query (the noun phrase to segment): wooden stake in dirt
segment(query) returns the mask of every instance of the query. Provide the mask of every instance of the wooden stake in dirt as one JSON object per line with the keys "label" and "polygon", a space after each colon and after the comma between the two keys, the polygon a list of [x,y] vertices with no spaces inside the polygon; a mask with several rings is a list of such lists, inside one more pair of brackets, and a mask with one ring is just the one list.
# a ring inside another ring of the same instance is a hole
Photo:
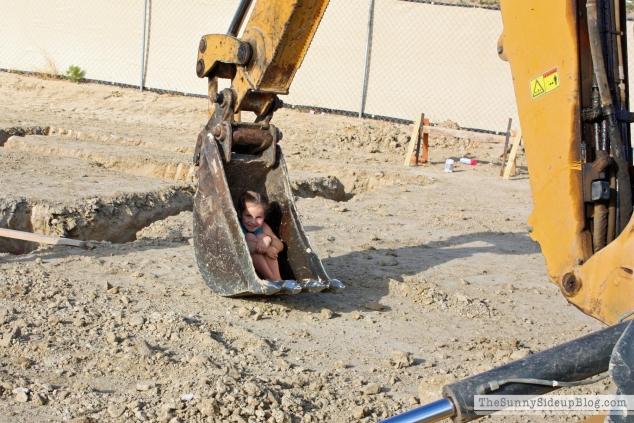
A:
{"label": "wooden stake in dirt", "polygon": [[[422,128],[424,125],[424,114],[421,114],[419,118],[415,122],[410,141],[406,154],[405,160],[404,162],[404,166],[409,167],[411,162],[412,156],[416,147],[420,145],[420,135]],[[415,157],[418,158],[418,151]]]}
{"label": "wooden stake in dirt", "polygon": [[[492,143],[505,143],[504,161],[506,161],[506,153],[508,149],[510,135],[510,130],[512,119],[509,119],[509,125],[506,136],[463,130],[444,128],[429,125],[429,119],[424,118],[424,114],[421,114],[414,125],[410,142],[405,157],[404,166],[409,167],[411,163],[426,163],[428,160],[428,139],[429,135],[443,136],[466,139],[473,141],[487,142]],[[420,139],[422,134],[422,156],[417,156],[423,159],[419,162],[415,161],[412,157],[414,153],[419,151],[421,146]],[[500,175],[502,177],[504,166],[504,162]]]}
{"label": "wooden stake in dirt", "polygon": [[425,118],[423,113],[415,123],[404,165],[409,166],[411,162],[416,165],[423,163],[427,163],[429,159],[429,133],[425,131],[425,128],[429,128],[429,119]]}
{"label": "wooden stake in dirt", "polygon": [[89,244],[85,241],[63,238],[32,233],[13,230],[0,228],[0,237],[10,238],[39,243],[55,245],[64,245],[85,248]]}
{"label": "wooden stake in dirt", "polygon": [[[428,163],[429,159],[429,133],[424,131],[425,127],[429,128],[429,118],[424,118],[423,114],[423,120],[424,124],[421,128],[422,147],[422,151],[418,147],[417,152],[416,164],[421,163]],[[421,156],[419,161],[418,156]]]}
{"label": "wooden stake in dirt", "polygon": [[511,134],[512,118],[509,118],[507,130],[505,138],[505,142],[504,146],[503,155],[502,166],[500,172],[500,176],[503,176],[504,172],[505,165],[507,157],[507,153],[509,145],[509,142]]}
{"label": "wooden stake in dirt", "polygon": [[424,128],[424,120],[425,122],[424,114],[421,114],[420,121],[423,123],[419,126],[418,130],[419,129],[416,135],[416,140],[415,159],[414,164],[417,166],[419,162],[420,153],[421,141],[421,130],[423,126]]}
{"label": "wooden stake in dirt", "polygon": [[522,137],[522,133],[520,128],[515,136],[513,142],[511,151],[508,160],[506,167],[504,170],[503,179],[508,180],[510,176],[515,176],[516,172],[516,163],[517,153]]}

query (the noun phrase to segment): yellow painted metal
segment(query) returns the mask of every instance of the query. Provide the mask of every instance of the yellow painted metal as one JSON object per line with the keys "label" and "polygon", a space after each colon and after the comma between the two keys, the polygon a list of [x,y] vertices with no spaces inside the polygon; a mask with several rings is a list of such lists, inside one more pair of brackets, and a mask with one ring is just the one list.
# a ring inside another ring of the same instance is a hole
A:
{"label": "yellow painted metal", "polygon": [[250,89],[254,91],[281,94],[287,94],[295,73],[301,64],[328,4],[329,0],[294,0],[290,1],[260,0],[255,5],[250,18],[246,25],[242,40],[248,42],[253,48],[253,57],[250,63],[238,69],[234,84],[239,94]]}
{"label": "yellow painted metal", "polygon": [[[199,76],[216,76],[232,79],[232,87],[236,90],[237,96],[234,111],[249,110],[260,114],[266,112],[275,94],[287,94],[295,74],[302,62],[327,6],[330,0],[259,0],[254,6],[240,41],[232,37],[224,35],[208,35],[203,37],[207,42],[207,49],[203,52],[199,51],[199,61],[204,60]],[[239,47],[242,42],[250,44],[252,54],[247,64],[238,59]],[[231,64],[229,69],[226,64]]]}
{"label": "yellow painted metal", "polygon": [[[228,35],[212,34],[203,36],[199,45],[198,60],[202,62],[202,67],[198,74],[199,77],[215,76],[221,76],[218,68],[225,64],[238,65],[245,64],[250,58],[250,47],[240,40]],[[224,77],[231,77],[231,73],[229,70]]]}
{"label": "yellow painted metal", "polygon": [[[232,87],[237,94],[234,110],[237,113],[242,110],[252,111],[259,115],[267,111],[276,94],[287,94],[294,76],[302,62],[328,4],[329,0],[259,0],[254,6],[243,33],[241,40],[227,35],[205,35],[206,50],[198,52],[199,77],[207,76],[232,79]],[[240,47],[241,43],[248,43],[251,48],[248,63],[241,60]]]}
{"label": "yellow painted metal", "polygon": [[617,322],[620,316],[634,308],[634,238],[632,234],[634,227],[634,220],[630,222],[620,236],[601,250],[582,265],[572,265],[563,273],[572,272],[581,287],[573,296],[568,297],[568,300],[588,315],[592,316],[607,324],[613,324]]}
{"label": "yellow painted metal", "polygon": [[[590,234],[585,228],[580,145],[581,140],[579,47],[577,2],[569,0],[502,0],[501,4],[504,27],[498,50],[511,66],[520,121],[524,136],[534,207],[528,223],[533,228],[531,237],[540,243],[545,258],[550,279],[559,285],[567,299],[585,313],[609,324],[615,324],[621,315],[634,308],[634,222],[630,222],[620,236],[593,256]],[[556,67],[560,78],[558,88],[538,96],[531,90],[531,81]],[[563,289],[564,280],[573,281],[574,289]]]}
{"label": "yellow painted metal", "polygon": [[[557,283],[563,270],[577,260],[584,261],[593,253],[588,242],[588,234],[584,229],[584,210],[580,150],[579,68],[576,2],[557,0],[502,0],[501,4],[504,29],[501,44],[511,66],[520,121],[524,136],[534,207],[528,223],[534,228],[530,236],[541,245],[551,280]],[[561,79],[559,88],[533,100],[530,81],[557,66]]]}

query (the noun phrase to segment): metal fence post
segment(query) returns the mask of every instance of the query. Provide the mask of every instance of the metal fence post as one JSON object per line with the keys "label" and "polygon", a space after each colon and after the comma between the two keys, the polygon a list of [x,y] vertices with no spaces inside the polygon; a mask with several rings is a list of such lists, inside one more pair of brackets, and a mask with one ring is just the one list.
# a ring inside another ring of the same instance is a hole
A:
{"label": "metal fence post", "polygon": [[371,51],[372,33],[373,26],[374,4],[374,0],[370,0],[369,12],[368,19],[368,24],[366,42],[366,47],[364,68],[362,90],[360,103],[359,118],[362,118],[364,110],[367,91],[367,78],[368,74]]}
{"label": "metal fence post", "polygon": [[143,92],[144,82],[145,59],[146,39],[147,17],[147,1],[149,0],[144,0],[143,23],[142,49],[141,67],[140,78],[140,92]]}

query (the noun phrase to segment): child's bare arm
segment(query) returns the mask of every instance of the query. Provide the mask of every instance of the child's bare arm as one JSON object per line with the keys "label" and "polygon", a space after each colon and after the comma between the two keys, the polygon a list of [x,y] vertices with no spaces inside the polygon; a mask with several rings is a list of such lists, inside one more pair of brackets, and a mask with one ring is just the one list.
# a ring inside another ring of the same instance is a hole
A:
{"label": "child's bare arm", "polygon": [[284,245],[279,238],[277,238],[269,226],[265,222],[262,227],[263,234],[259,235],[260,236],[264,236],[271,237],[271,241],[270,246],[276,247],[275,248],[279,251],[283,251],[284,249]]}
{"label": "child's bare arm", "polygon": [[247,233],[245,237],[248,247],[250,253],[254,253],[255,252],[258,240],[256,236],[250,233]]}
{"label": "child's bare arm", "polygon": [[273,238],[263,233],[261,233],[256,236],[257,242],[256,250],[255,252],[260,254],[264,254],[271,244]]}

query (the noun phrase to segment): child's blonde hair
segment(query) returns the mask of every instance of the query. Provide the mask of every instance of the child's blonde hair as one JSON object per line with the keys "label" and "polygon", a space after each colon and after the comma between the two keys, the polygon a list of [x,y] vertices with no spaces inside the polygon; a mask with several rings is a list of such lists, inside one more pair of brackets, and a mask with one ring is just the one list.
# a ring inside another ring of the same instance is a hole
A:
{"label": "child's blonde hair", "polygon": [[268,213],[269,206],[269,202],[267,196],[263,194],[253,191],[245,191],[240,197],[237,204],[237,212],[241,213],[246,210],[247,204],[260,206],[264,209],[265,213]]}

